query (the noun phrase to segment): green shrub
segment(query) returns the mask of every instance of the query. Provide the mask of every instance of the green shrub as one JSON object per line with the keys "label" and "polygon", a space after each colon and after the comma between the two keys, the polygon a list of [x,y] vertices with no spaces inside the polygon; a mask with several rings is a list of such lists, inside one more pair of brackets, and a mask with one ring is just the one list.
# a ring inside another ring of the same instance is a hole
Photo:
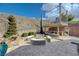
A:
{"label": "green shrub", "polygon": [[22,37],[31,36],[29,35],[34,35],[34,32],[27,32],[29,33],[24,33],[20,36]]}
{"label": "green shrub", "polygon": [[3,37],[7,38],[11,36],[12,35],[6,34],[4,34]]}
{"label": "green shrub", "polygon": [[33,35],[34,35],[34,32],[30,32],[29,31],[28,36]]}
{"label": "green shrub", "polygon": [[28,33],[24,33],[20,36],[23,37],[29,36],[28,35]]}

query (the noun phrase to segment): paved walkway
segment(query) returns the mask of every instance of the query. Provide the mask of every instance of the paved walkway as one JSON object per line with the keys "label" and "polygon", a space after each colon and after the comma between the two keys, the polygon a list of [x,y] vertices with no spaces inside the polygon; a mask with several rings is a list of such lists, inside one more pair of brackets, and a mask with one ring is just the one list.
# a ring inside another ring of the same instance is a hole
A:
{"label": "paved walkway", "polygon": [[51,43],[46,43],[46,45],[28,45],[22,46],[12,51],[5,55],[8,56],[77,56],[79,53],[78,54],[79,50],[79,45],[73,44],[70,42],[74,42],[79,43],[79,40],[74,40],[74,38],[70,40],[60,41],[55,41]]}

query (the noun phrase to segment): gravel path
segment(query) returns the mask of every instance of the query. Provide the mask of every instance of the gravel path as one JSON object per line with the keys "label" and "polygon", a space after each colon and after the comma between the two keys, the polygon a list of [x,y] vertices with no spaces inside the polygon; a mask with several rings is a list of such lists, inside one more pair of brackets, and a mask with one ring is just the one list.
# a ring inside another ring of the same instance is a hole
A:
{"label": "gravel path", "polygon": [[72,44],[70,43],[73,42],[78,42],[79,44],[79,40],[68,40],[64,41],[59,41],[50,43],[46,43],[46,45],[28,45],[22,46],[7,54],[5,55],[8,56],[77,56],[78,54],[78,49],[76,48],[79,48],[78,45]]}

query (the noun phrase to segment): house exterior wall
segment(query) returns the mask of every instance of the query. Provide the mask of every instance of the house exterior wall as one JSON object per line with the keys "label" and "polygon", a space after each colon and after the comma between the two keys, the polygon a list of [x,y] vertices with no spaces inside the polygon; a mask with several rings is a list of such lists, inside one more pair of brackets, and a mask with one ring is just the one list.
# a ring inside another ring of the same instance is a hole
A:
{"label": "house exterior wall", "polygon": [[69,24],[69,29],[70,27],[69,31],[69,35],[74,36],[75,36],[79,37],[79,24]]}

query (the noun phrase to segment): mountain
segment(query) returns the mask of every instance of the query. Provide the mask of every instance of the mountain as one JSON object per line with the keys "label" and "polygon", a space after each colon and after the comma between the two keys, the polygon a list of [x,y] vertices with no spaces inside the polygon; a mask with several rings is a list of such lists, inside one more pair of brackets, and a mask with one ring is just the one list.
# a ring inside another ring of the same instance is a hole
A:
{"label": "mountain", "polygon": [[[40,19],[36,19],[28,17],[20,16],[12,15],[15,17],[17,26],[17,31],[20,35],[21,34],[24,32],[30,32],[28,31],[33,32],[37,32],[35,31],[39,30],[40,23]],[[8,27],[8,19],[7,18],[11,15],[13,14],[0,14],[0,36],[1,36],[7,31]],[[45,26],[49,24],[50,22],[47,20],[43,20],[43,26]]]}

